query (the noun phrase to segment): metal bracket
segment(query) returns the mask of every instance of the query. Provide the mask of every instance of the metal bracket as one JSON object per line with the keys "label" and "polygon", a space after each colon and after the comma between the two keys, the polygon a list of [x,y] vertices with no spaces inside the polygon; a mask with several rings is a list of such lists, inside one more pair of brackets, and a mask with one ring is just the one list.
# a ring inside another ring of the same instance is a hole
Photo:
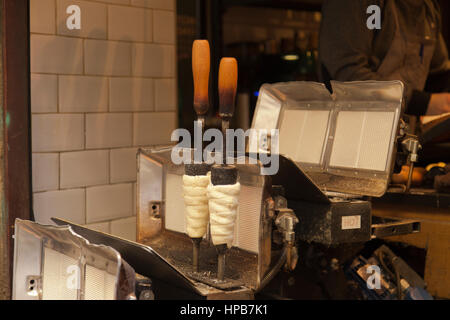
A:
{"label": "metal bracket", "polygon": [[161,201],[150,201],[149,204],[149,214],[154,218],[160,218],[161,216],[160,212],[161,206]]}
{"label": "metal bracket", "polygon": [[278,214],[276,220],[275,218],[275,223],[278,229],[283,235],[283,242],[294,243],[295,241],[295,226],[299,221],[295,215],[292,209],[286,208],[278,210]]}
{"label": "metal bracket", "polygon": [[284,267],[286,271],[293,271],[297,265],[298,257],[298,251],[295,245],[295,225],[300,222],[292,209],[287,208],[287,200],[282,196],[275,196],[274,205],[274,213],[276,214],[275,223],[279,232],[282,234],[282,240],[285,246],[286,254],[286,262]]}
{"label": "metal bracket", "polygon": [[408,157],[407,159],[409,163],[409,169],[408,178],[406,186],[406,191],[408,192],[411,186],[414,167],[414,162],[415,164],[418,160],[418,151],[423,148],[422,147],[417,136],[407,134],[402,141],[402,146],[404,150],[408,153]]}
{"label": "metal bracket", "polygon": [[406,135],[404,139],[402,141],[402,145],[403,149],[409,153],[408,158],[409,162],[417,162],[418,160],[418,152],[422,147],[417,136],[413,135]]}
{"label": "metal bracket", "polygon": [[42,297],[42,277],[37,275],[33,275],[31,276],[27,276],[26,281],[25,287],[26,287],[27,294],[34,297],[38,297],[40,301]]}

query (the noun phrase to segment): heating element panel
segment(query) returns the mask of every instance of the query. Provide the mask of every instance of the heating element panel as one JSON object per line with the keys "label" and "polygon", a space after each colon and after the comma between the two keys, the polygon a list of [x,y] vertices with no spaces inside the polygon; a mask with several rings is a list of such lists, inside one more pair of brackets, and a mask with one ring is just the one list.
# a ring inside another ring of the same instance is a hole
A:
{"label": "heating element panel", "polygon": [[85,273],[85,281],[86,285],[85,290],[85,300],[114,300],[116,295],[116,277],[110,274],[103,270],[94,267],[86,264]]}
{"label": "heating element panel", "polygon": [[182,176],[180,175],[168,173],[166,176],[165,203],[165,228],[168,230],[174,231],[182,233],[186,233],[186,228],[185,209],[183,195],[183,183]]}
{"label": "heating element panel", "polygon": [[359,159],[358,160],[358,167],[360,168],[372,170],[382,171],[386,170],[388,163],[388,156],[391,136],[393,132],[395,113],[393,112],[366,112],[366,119],[364,125],[364,130],[362,135]]}
{"label": "heating element panel", "polygon": [[[16,219],[15,224],[13,293],[13,300],[76,300],[93,298],[98,299],[116,299],[116,284],[120,279],[121,255],[111,247],[91,243],[73,231],[71,227],[66,224],[62,226],[43,225],[27,220]],[[122,288],[128,293],[134,292],[134,288],[125,284]],[[93,269],[85,265],[96,265]]]}
{"label": "heating element panel", "polygon": [[263,192],[263,188],[241,185],[241,190],[239,198],[239,206],[236,220],[235,233],[235,245],[244,250],[255,253],[258,253],[259,249],[259,240],[260,220]]}
{"label": "heating element panel", "polygon": [[280,127],[280,153],[291,156],[294,161],[303,163],[320,164],[323,155],[329,121],[330,110],[311,110],[285,109]]}
{"label": "heating element panel", "polygon": [[381,171],[385,171],[387,166],[390,142],[392,131],[394,127],[393,123],[395,116],[395,112],[359,111],[341,111],[338,115],[336,123],[336,128],[330,160],[330,167],[342,167]]}
{"label": "heating element panel", "polygon": [[[379,197],[386,192],[396,149],[397,130],[402,107],[404,86],[400,81],[365,81],[345,82],[331,81],[331,88],[327,88],[323,83],[296,81],[261,85],[251,129],[272,129],[275,120],[279,131],[279,153],[295,161],[323,191]],[[249,138],[248,150],[252,151],[251,144],[256,144],[258,135],[254,133],[253,138]],[[271,153],[277,153],[274,148]]]}
{"label": "heating element panel", "polygon": [[73,271],[78,269],[78,263],[75,259],[49,248],[44,248],[44,257],[42,283],[42,300],[77,300],[78,296],[79,278],[79,273]]}

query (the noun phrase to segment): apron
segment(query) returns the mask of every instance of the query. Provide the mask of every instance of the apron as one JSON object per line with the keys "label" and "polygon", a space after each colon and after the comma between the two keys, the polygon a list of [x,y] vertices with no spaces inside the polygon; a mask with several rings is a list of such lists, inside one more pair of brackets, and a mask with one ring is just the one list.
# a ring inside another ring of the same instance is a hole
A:
{"label": "apron", "polygon": [[[399,23],[398,9],[395,5],[394,2],[399,0],[392,0],[387,2],[385,10],[391,10],[395,23],[395,33],[390,47],[385,57],[381,63],[377,71],[385,80],[399,80],[403,82],[405,86],[406,101],[409,102],[413,90],[423,91],[428,77],[430,66],[435,49],[438,33],[438,29],[435,23],[425,19],[426,26],[424,26],[426,30],[426,35],[420,36],[407,31],[407,27]],[[428,7],[428,3],[425,1],[428,13],[432,12]]]}

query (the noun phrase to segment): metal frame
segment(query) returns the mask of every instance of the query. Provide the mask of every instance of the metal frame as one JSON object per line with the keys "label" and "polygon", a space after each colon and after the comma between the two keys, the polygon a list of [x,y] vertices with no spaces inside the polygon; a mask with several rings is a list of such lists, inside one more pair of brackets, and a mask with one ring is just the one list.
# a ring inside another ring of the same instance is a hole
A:
{"label": "metal frame", "polygon": [[[399,81],[368,81],[342,82],[332,81],[331,84],[334,91],[330,93],[324,84],[312,82],[291,82],[270,84],[264,84],[261,88],[251,128],[258,129],[276,129],[272,127],[276,122],[276,128],[281,128],[284,112],[288,110],[329,110],[330,112],[324,146],[319,164],[303,163],[299,162],[298,165],[317,182],[321,181],[324,183],[318,183],[324,192],[336,192],[357,196],[381,196],[386,192],[389,178],[393,167],[393,158],[396,148],[397,129],[403,104],[403,84]],[[370,112],[381,111],[395,112],[391,130],[390,142],[384,171],[353,168],[330,166],[331,153],[333,149],[337,118],[340,112],[349,110]],[[341,184],[336,182],[340,176],[343,180]],[[350,181],[354,187],[347,188]],[[267,99],[273,99],[273,103],[268,102]],[[364,188],[368,183],[370,187]],[[362,188],[357,188],[358,183]]]}
{"label": "metal frame", "polygon": [[[48,248],[71,258],[76,261],[80,271],[80,288],[77,289],[77,300],[84,300],[85,296],[85,284],[86,266],[91,266],[106,272],[116,278],[115,287],[114,298],[117,299],[119,278],[122,261],[120,254],[113,248],[103,245],[92,244],[84,238],[74,232],[70,226],[47,226],[25,220],[17,219],[16,224],[13,284],[13,299],[21,299],[25,296],[25,292],[19,292],[21,286],[18,281],[33,279],[40,280],[36,286],[37,295],[29,295],[38,298],[30,300],[39,300],[43,299],[42,288],[44,274],[45,249]],[[39,274],[24,274],[22,268],[30,265],[39,266]],[[31,245],[35,245],[39,242],[40,252],[38,262],[33,256],[23,254],[25,252],[35,251]]]}
{"label": "metal frame", "polygon": [[[313,101],[311,102],[302,102],[295,106],[289,105],[289,101],[286,107],[281,109],[277,124],[277,128],[280,128],[284,119],[284,114],[286,110],[318,110],[329,111],[328,122],[325,137],[329,139],[330,133],[332,127],[330,124],[335,116],[333,112],[333,102],[326,103]],[[306,171],[321,172],[325,170],[326,162],[326,158],[328,147],[328,143],[324,141],[324,143],[319,164],[301,162],[301,167]]]}

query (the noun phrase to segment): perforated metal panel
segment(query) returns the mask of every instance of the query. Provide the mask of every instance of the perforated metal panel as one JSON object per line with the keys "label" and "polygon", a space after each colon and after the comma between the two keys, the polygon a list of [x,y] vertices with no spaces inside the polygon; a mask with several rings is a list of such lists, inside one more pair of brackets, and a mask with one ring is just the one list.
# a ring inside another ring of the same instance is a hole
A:
{"label": "perforated metal panel", "polygon": [[328,110],[306,110],[286,109],[283,114],[280,127],[280,154],[290,154],[293,160],[299,162],[316,164],[320,164],[325,147],[330,111]]}
{"label": "perforated metal panel", "polygon": [[[42,225],[31,221],[16,219],[15,226],[15,241],[13,287],[13,300],[49,300],[116,299],[116,284],[119,280],[120,269],[122,265],[121,255],[114,249],[103,245],[90,243],[84,238],[75,233],[68,225],[60,226]],[[124,285],[122,289],[134,292],[134,287]]]}
{"label": "perforated metal panel", "polygon": [[165,192],[165,211],[166,209],[165,218],[165,225],[166,229],[179,232],[184,233],[186,232],[185,209],[183,195],[183,183],[181,175],[172,174],[168,174],[165,178],[165,183],[166,187]]}
{"label": "perforated metal panel", "polygon": [[[398,125],[403,99],[403,84],[399,81],[372,81],[344,82],[331,81],[332,93],[321,83],[307,82],[293,82],[265,84],[261,87],[252,125],[253,129],[263,130],[279,129],[279,152],[297,163],[324,192],[336,192],[354,195],[381,196],[385,193],[392,168],[392,160],[395,153],[395,145]],[[249,138],[248,150],[252,152],[265,152],[262,150],[251,150],[251,146],[256,144],[257,133]]]}
{"label": "perforated metal panel", "polygon": [[330,167],[343,167],[363,169],[381,171],[385,171],[388,163],[389,146],[393,128],[394,112],[345,111],[341,111],[338,115],[336,123],[336,130],[331,154],[330,163]]}
{"label": "perforated metal panel", "polygon": [[85,300],[115,300],[116,284],[116,277],[110,274],[103,270],[94,267],[86,264],[85,273]]}
{"label": "perforated metal panel", "polygon": [[77,300],[78,296],[78,280],[79,274],[72,271],[79,266],[77,260],[73,259],[68,256],[48,248],[44,248],[43,276],[42,279],[43,292],[42,297],[43,300]]}
{"label": "perforated metal panel", "polygon": [[249,252],[258,253],[259,247],[259,234],[262,197],[263,192],[262,188],[241,185],[241,191],[239,197],[239,204],[235,228],[235,236],[234,245]]}

